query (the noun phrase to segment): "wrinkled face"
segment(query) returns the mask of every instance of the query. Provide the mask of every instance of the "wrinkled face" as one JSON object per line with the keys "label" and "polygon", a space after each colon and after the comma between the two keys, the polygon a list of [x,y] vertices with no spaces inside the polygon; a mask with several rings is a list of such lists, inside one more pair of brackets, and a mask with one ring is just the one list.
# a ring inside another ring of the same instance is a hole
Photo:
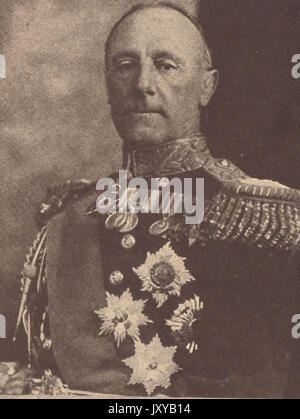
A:
{"label": "wrinkled face", "polygon": [[200,127],[200,105],[205,106],[209,100],[214,88],[213,84],[214,73],[206,70],[204,64],[204,42],[196,27],[184,16],[178,12],[170,9],[157,8],[136,11],[119,24],[113,34],[108,46],[107,81],[107,86],[113,121],[121,137],[126,144],[130,144],[137,148],[144,145],[159,143],[173,139],[180,138],[199,131]]}

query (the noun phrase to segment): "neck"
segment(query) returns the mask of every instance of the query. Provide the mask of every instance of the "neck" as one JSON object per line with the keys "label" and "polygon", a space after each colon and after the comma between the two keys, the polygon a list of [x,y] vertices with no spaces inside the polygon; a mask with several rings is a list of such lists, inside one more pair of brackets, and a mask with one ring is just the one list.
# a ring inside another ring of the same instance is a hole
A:
{"label": "neck", "polygon": [[159,144],[144,147],[143,149],[129,150],[124,146],[123,150],[124,160],[124,168],[128,169],[135,177],[156,177],[173,175],[191,171],[201,168],[208,159],[210,155],[204,135],[200,133],[184,138],[178,139]]}

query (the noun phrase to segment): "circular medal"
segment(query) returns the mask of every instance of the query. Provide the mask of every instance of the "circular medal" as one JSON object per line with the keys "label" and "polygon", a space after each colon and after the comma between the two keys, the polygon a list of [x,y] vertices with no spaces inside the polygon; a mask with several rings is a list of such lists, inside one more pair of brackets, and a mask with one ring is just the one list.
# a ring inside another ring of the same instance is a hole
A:
{"label": "circular medal", "polygon": [[124,249],[128,250],[134,247],[136,243],[136,240],[133,235],[127,234],[122,239],[121,244]]}
{"label": "circular medal", "polygon": [[123,281],[124,275],[119,271],[113,271],[110,275],[109,280],[112,285],[118,285]]}
{"label": "circular medal", "polygon": [[163,220],[158,220],[160,221],[157,221],[149,227],[149,230],[148,230],[151,235],[160,235],[164,233],[168,230],[169,226],[169,224],[167,221]]}

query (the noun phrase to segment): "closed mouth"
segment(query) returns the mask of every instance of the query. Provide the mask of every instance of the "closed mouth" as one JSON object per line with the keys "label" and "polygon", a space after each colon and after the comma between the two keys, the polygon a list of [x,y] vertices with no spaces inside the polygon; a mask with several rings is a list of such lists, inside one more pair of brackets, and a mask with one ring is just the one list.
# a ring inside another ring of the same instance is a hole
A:
{"label": "closed mouth", "polygon": [[145,115],[150,114],[159,114],[162,112],[154,110],[146,111],[139,111],[133,110],[135,111],[130,111],[130,113],[136,114],[140,114],[144,115],[145,113]]}
{"label": "closed mouth", "polygon": [[149,117],[157,115],[165,116],[162,110],[151,109],[141,110],[133,109],[135,110],[130,110],[128,113],[137,117],[139,116],[143,117]]}

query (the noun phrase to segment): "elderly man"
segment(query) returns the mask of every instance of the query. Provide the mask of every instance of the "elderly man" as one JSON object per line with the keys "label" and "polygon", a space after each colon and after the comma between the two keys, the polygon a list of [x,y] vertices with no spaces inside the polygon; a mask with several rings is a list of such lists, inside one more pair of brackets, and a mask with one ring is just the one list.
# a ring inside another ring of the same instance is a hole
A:
{"label": "elderly man", "polygon": [[292,355],[291,318],[297,311],[296,287],[299,277],[296,260],[300,229],[299,218],[300,192],[274,182],[251,178],[229,161],[212,157],[201,129],[201,111],[209,102],[216,88],[218,76],[201,28],[183,11],[163,2],[155,6],[138,6],[131,10],[113,27],[106,45],[106,76],[108,96],[113,121],[124,143],[124,165],[130,177],[150,178],[203,178],[205,183],[205,215],[203,224],[186,225],[184,214],[113,213],[100,215],[95,208],[97,196],[95,183],[84,181],[65,184],[51,190],[40,212],[42,228],[27,258],[22,277],[23,294],[18,324],[22,317],[28,338],[28,354],[38,371],[58,376],[71,389],[123,395],[154,396],[160,393],[171,396],[232,397],[283,397],[286,390]]}

